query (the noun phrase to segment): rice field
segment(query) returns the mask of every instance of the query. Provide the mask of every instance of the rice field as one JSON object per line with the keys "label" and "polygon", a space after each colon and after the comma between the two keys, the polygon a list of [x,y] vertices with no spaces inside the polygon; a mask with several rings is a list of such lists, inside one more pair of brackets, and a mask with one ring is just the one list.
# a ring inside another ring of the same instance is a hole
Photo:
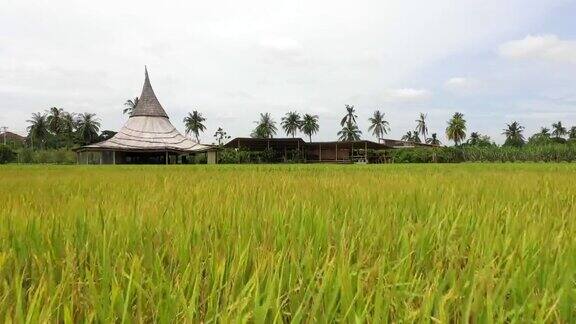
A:
{"label": "rice field", "polygon": [[1,166],[0,170],[0,322],[161,322],[218,323],[237,322],[260,323],[289,322],[443,322],[576,322],[576,164],[462,164],[456,165],[265,165],[168,166]]}

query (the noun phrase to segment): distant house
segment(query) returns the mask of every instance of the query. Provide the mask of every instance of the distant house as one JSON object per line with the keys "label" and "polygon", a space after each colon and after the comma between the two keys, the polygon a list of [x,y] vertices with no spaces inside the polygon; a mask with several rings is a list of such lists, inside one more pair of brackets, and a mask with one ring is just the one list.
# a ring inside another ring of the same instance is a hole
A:
{"label": "distant house", "polygon": [[366,163],[371,162],[369,152],[373,151],[391,149],[392,147],[385,144],[364,140],[344,142],[335,141],[325,142],[306,142],[301,138],[245,138],[239,137],[232,140],[225,144],[223,148],[242,150],[255,152],[268,150],[274,153],[273,162],[280,162],[287,161],[291,153],[297,152],[302,158],[304,162],[311,163],[317,162],[328,163],[346,163],[361,162]]}
{"label": "distant house", "polygon": [[26,137],[17,134],[12,132],[7,131],[5,132],[0,133],[0,144],[8,145],[9,146],[13,148],[21,147],[25,145],[26,139]]}

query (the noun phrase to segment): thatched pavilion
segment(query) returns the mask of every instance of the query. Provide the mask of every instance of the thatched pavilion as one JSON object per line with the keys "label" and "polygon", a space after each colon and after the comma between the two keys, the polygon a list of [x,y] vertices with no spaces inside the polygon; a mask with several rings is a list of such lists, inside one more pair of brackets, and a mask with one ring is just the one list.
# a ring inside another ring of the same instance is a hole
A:
{"label": "thatched pavilion", "polygon": [[193,140],[184,136],[172,125],[166,112],[158,100],[151,86],[147,70],[145,68],[145,79],[143,89],[137,105],[128,120],[115,136],[105,141],[80,147],[77,151],[78,163],[85,164],[168,164],[182,162],[189,156],[201,152],[207,152],[209,162],[215,163],[215,152],[212,146],[200,144]]}

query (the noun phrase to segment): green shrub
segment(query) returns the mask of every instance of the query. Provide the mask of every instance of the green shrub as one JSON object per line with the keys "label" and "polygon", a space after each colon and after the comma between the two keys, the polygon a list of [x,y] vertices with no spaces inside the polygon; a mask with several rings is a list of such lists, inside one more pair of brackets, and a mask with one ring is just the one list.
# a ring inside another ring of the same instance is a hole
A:
{"label": "green shrub", "polygon": [[18,157],[19,163],[34,163],[34,152],[32,149],[28,148],[24,148],[19,151],[19,155]]}
{"label": "green shrub", "polygon": [[500,147],[495,146],[483,147],[476,146],[456,147],[426,148],[406,148],[390,150],[386,153],[394,163],[448,163],[471,162],[576,162],[576,145],[568,144],[551,144],[538,146],[528,145],[521,147],[504,146]]}
{"label": "green shrub", "polygon": [[15,159],[15,153],[9,146],[5,145],[0,145],[0,164],[3,164],[13,162]]}

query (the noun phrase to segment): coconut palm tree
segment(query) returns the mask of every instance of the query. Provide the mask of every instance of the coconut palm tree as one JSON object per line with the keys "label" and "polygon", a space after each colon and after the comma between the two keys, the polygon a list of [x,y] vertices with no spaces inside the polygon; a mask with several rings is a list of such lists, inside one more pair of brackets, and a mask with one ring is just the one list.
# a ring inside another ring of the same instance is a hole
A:
{"label": "coconut palm tree", "polygon": [[550,137],[550,129],[546,127],[541,127],[541,129],[539,133],[537,133],[541,136],[546,137]]}
{"label": "coconut palm tree", "polygon": [[49,125],[47,120],[47,116],[45,114],[37,113],[33,113],[31,119],[26,121],[31,124],[26,128],[29,132],[29,136],[32,141],[32,145],[34,148],[34,141],[39,144],[39,148],[43,149],[49,135]]}
{"label": "coconut palm tree", "polygon": [[477,132],[471,132],[471,133],[467,142],[470,145],[474,146],[478,144],[481,138],[481,135]]}
{"label": "coconut palm tree", "polygon": [[273,138],[277,131],[276,123],[271,117],[270,113],[260,113],[260,120],[254,122],[258,124],[252,133],[251,136],[255,138]]}
{"label": "coconut palm tree", "polygon": [[135,109],[139,101],[139,99],[140,98],[136,97],[133,99],[128,99],[124,104],[125,107],[123,111],[123,114],[127,114],[130,116],[131,116]]}
{"label": "coconut palm tree", "polygon": [[342,141],[356,141],[360,140],[362,132],[360,131],[358,127],[352,120],[348,120],[343,128],[336,134],[339,135],[339,140]]}
{"label": "coconut palm tree", "polygon": [[448,122],[448,126],[446,129],[446,134],[449,140],[453,140],[456,146],[460,144],[466,137],[466,120],[464,120],[462,113],[456,112]]}
{"label": "coconut palm tree", "polygon": [[493,146],[495,145],[491,139],[488,135],[482,135],[478,132],[472,132],[470,135],[469,139],[467,140],[466,144],[470,146],[487,147]]}
{"label": "coconut palm tree", "polygon": [[420,113],[419,118],[416,120],[415,120],[417,124],[416,128],[416,132],[420,134],[424,137],[425,139],[428,132],[427,124],[426,122],[427,114]]}
{"label": "coconut palm tree", "polygon": [[412,131],[408,131],[406,134],[401,137],[401,140],[404,141],[412,141],[413,137]]}
{"label": "coconut palm tree", "polygon": [[77,132],[80,139],[84,144],[88,144],[92,143],[98,139],[99,137],[100,122],[99,121],[94,113],[83,113],[78,115],[76,123],[77,127]]}
{"label": "coconut palm tree", "polygon": [[302,119],[301,128],[300,127],[301,132],[308,136],[309,138],[310,143],[311,141],[311,136],[319,131],[319,122],[318,124],[319,117],[316,115],[305,114]]}
{"label": "coconut palm tree", "polygon": [[66,146],[69,147],[72,145],[74,137],[74,132],[76,128],[76,118],[74,113],[72,113],[64,112],[63,116],[62,117],[62,134],[66,140]]}
{"label": "coconut palm tree", "polygon": [[355,109],[353,105],[349,105],[347,104],[345,105],[347,113],[346,114],[342,119],[340,124],[342,125],[340,126],[344,126],[348,123],[352,124],[356,124],[356,118],[358,117],[355,113]]}
{"label": "coconut palm tree", "polygon": [[437,138],[437,134],[436,133],[432,133],[430,138],[427,138],[426,141],[427,144],[436,145],[441,145],[441,141]]}
{"label": "coconut palm tree", "polygon": [[300,115],[296,112],[288,112],[281,120],[281,125],[287,135],[288,136],[292,136],[293,139],[300,128],[301,123],[301,119]]}
{"label": "coconut palm tree", "polygon": [[47,110],[47,114],[48,130],[53,134],[58,137],[61,134],[62,130],[62,120],[64,113],[63,108],[52,107],[51,108]]}
{"label": "coconut palm tree", "polygon": [[504,144],[504,145],[509,146],[514,146],[518,147],[523,146],[525,142],[524,137],[522,133],[524,131],[524,127],[519,124],[519,123],[515,121],[510,124],[507,124],[507,128],[503,130],[502,134],[506,136],[506,140]]}
{"label": "coconut palm tree", "polygon": [[535,146],[546,145],[552,142],[550,135],[550,129],[546,127],[541,127],[540,131],[539,132],[534,134],[530,137],[528,138],[527,143],[528,144]]}
{"label": "coconut palm tree", "polygon": [[387,134],[389,130],[390,132],[389,122],[384,119],[384,113],[382,113],[378,110],[373,113],[373,116],[369,118],[370,126],[368,130],[371,131],[374,136],[378,138],[378,142],[380,142],[384,134]]}
{"label": "coconut palm tree", "polygon": [[568,134],[567,130],[566,129],[562,124],[561,121],[556,122],[558,123],[554,123],[552,124],[553,132],[552,130],[552,135],[554,135],[556,139],[559,139]]}
{"label": "coconut palm tree", "polygon": [[570,139],[576,139],[576,126],[572,126],[569,131],[569,134],[568,135]]}
{"label": "coconut palm tree", "polygon": [[418,132],[416,131],[408,131],[401,139],[401,140],[406,141],[418,143],[421,143],[421,141],[418,135]]}
{"label": "coconut palm tree", "polygon": [[196,142],[200,143],[199,136],[200,132],[204,132],[206,128],[203,122],[207,120],[198,111],[194,110],[193,112],[188,114],[183,120],[185,127],[185,132],[187,135],[191,133],[196,137]]}
{"label": "coconut palm tree", "polygon": [[232,138],[221,128],[223,127],[219,127],[213,136],[215,137],[218,142],[219,147],[220,146],[222,145],[224,140]]}

